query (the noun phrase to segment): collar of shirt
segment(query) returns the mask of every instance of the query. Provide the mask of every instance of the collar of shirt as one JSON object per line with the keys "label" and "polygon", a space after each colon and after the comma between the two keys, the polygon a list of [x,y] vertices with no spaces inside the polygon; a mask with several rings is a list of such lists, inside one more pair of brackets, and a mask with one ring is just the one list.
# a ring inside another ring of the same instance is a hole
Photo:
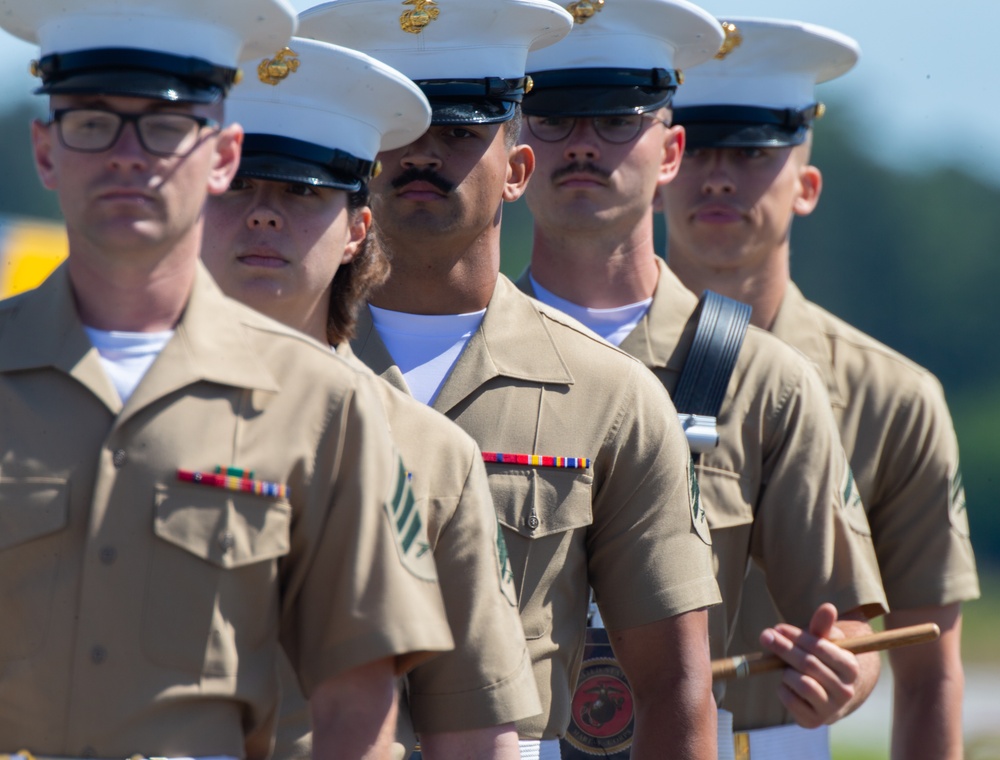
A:
{"label": "collar of shirt", "polygon": [[813,311],[810,304],[795,284],[790,281],[771,330],[773,334],[806,355],[813,363],[824,382],[831,400],[836,405],[843,402],[844,397],[839,386],[833,368],[834,364],[832,348],[822,324]]}
{"label": "collar of shirt", "polygon": [[608,308],[594,308],[580,305],[560,297],[545,288],[535,280],[529,271],[528,275],[535,298],[564,312],[614,345],[619,346],[626,337],[633,331],[647,311],[652,301],[651,297],[629,304]]}
{"label": "collar of shirt", "polygon": [[[277,381],[256,355],[245,335],[247,322],[259,318],[255,313],[226,298],[199,262],[194,285],[187,305],[173,337],[130,400],[129,407],[135,409],[193,382],[208,381],[231,386],[275,392],[279,389]],[[38,288],[8,302],[5,309],[0,309],[0,372],[53,367],[70,375],[87,387],[117,415],[122,411],[122,404],[101,366],[98,353],[89,340],[77,313],[65,262]]]}
{"label": "collar of shirt", "polygon": [[[544,323],[543,310],[548,308],[522,295],[507,278],[500,274],[482,322],[463,352],[434,402],[433,407],[442,412],[449,410],[490,379],[500,376],[537,383],[569,385],[574,381]],[[352,346],[355,354],[377,373],[401,390],[407,390],[402,376],[375,330],[369,308],[361,309]]]}
{"label": "collar of shirt", "polygon": [[[648,368],[664,368],[679,373],[682,369],[694,336],[696,324],[689,322],[698,302],[697,297],[683,285],[661,258],[657,257],[656,262],[659,274],[657,285],[646,313],[629,335],[620,343],[619,348],[643,362]],[[528,295],[534,297],[535,293],[531,283],[530,270],[526,270],[517,281],[518,287]]]}

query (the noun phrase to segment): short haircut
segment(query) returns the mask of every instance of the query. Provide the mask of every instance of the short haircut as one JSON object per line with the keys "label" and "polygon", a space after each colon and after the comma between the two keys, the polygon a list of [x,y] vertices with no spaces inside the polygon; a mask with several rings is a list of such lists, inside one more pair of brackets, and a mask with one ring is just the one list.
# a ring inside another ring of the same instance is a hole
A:
{"label": "short haircut", "polygon": [[522,126],[522,113],[520,104],[515,104],[513,112],[513,117],[509,120],[503,123],[505,147],[509,150],[518,144]]}

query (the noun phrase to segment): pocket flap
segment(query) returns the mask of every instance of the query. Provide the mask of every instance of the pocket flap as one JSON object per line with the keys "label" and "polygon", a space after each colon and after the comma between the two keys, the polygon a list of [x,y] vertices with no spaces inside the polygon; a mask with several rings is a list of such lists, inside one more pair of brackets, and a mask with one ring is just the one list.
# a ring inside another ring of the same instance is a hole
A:
{"label": "pocket flap", "polygon": [[589,471],[536,468],[487,463],[487,470],[490,488],[500,523],[511,530],[527,538],[538,538],[589,525],[593,522],[592,507],[592,492],[593,476]]}
{"label": "pocket flap", "polygon": [[234,568],[286,555],[289,551],[291,507],[288,503],[269,497],[191,485],[157,486],[155,496],[154,532],[160,538],[204,560],[224,568]]}
{"label": "pocket flap", "polygon": [[21,479],[0,479],[0,550],[4,550],[59,531],[67,527],[69,502],[68,491],[68,481],[64,479],[39,477],[29,477]]}
{"label": "pocket flap", "polygon": [[696,470],[702,507],[706,513],[710,531],[742,526],[754,522],[754,510],[751,498],[744,490],[744,484],[739,476],[734,473],[698,466]]}

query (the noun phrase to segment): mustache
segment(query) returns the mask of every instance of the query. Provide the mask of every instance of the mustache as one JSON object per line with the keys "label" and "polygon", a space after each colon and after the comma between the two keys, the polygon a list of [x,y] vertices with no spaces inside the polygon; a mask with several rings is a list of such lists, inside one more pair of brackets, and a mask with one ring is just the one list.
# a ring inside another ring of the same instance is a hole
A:
{"label": "mustache", "polygon": [[610,173],[591,162],[573,162],[553,172],[551,179],[554,183],[565,177],[574,174],[591,174],[601,179],[606,181],[610,179]]}
{"label": "mustache", "polygon": [[443,177],[432,169],[426,168],[422,169],[414,168],[410,168],[405,170],[391,181],[391,185],[393,189],[398,189],[410,183],[420,181],[430,184],[442,192],[447,194],[454,190],[455,185],[451,182]]}

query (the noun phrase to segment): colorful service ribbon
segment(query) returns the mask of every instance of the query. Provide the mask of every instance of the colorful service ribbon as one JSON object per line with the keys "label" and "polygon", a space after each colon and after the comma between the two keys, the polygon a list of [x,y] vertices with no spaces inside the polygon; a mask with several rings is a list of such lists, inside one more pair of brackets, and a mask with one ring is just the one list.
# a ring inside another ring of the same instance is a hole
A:
{"label": "colorful service ribbon", "polygon": [[214,473],[205,473],[178,469],[177,478],[182,481],[239,492],[249,493],[286,499],[289,497],[289,489],[287,485],[252,478],[253,472],[248,472],[234,468],[228,468],[216,467]]}
{"label": "colorful service ribbon", "polygon": [[526,465],[538,467],[548,467],[568,469],[586,469],[590,467],[591,459],[582,457],[546,456],[541,455],[492,452],[483,452],[483,458],[485,462],[492,463]]}

